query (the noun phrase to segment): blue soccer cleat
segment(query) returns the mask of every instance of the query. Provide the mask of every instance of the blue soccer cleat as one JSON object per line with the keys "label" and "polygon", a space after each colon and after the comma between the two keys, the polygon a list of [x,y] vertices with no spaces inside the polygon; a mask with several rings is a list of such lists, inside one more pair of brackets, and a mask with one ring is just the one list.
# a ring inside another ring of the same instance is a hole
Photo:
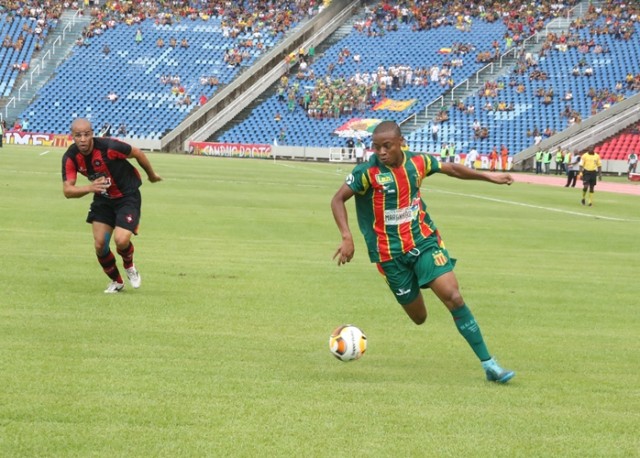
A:
{"label": "blue soccer cleat", "polygon": [[514,371],[504,369],[498,365],[497,361],[493,357],[490,360],[482,362],[482,366],[485,371],[487,380],[503,384],[508,382],[510,380],[516,375]]}

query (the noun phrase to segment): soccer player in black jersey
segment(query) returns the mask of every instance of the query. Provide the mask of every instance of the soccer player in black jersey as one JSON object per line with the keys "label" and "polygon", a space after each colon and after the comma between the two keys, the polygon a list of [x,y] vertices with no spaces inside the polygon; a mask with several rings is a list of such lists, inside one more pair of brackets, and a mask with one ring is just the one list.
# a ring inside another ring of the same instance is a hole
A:
{"label": "soccer player in black jersey", "polygon": [[[134,247],[131,241],[132,235],[137,233],[141,212],[141,195],[139,189],[142,183],[139,172],[127,159],[134,159],[146,173],[151,183],[163,180],[154,170],[146,155],[139,149],[128,144],[114,139],[94,137],[92,125],[86,118],[76,118],[71,125],[71,134],[74,142],[63,155],[62,166],[63,192],[66,198],[79,198],[93,193],[93,199],[86,221],[92,225],[96,254],[105,273],[112,280],[104,293],[116,293],[124,289],[124,283],[117,266],[115,257],[109,246],[112,237],[115,242],[117,253],[122,257],[127,276],[132,286],[137,289],[141,284],[141,277],[133,262]],[[76,184],[78,173],[88,178],[90,183],[81,187]]]}

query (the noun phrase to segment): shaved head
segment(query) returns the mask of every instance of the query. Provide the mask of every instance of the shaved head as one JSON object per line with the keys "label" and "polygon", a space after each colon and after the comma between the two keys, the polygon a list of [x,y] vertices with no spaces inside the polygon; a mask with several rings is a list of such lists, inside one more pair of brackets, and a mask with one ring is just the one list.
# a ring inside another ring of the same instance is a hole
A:
{"label": "shaved head", "polygon": [[398,137],[402,136],[400,127],[398,125],[395,121],[383,121],[377,125],[374,130],[372,134],[386,134],[391,133]]}
{"label": "shaved head", "polygon": [[71,131],[78,130],[92,130],[92,126],[90,121],[88,119],[84,118],[76,118],[71,124]]}

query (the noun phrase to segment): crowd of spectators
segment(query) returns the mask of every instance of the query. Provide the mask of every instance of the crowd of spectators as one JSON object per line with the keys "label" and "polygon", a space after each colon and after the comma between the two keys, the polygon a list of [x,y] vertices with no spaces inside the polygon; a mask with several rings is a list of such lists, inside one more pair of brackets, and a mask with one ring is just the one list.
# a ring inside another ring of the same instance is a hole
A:
{"label": "crowd of spectators", "polygon": [[[29,37],[33,43],[33,48],[36,52],[41,49],[50,30],[55,28],[64,8],[64,4],[56,3],[48,3],[32,0],[18,2],[14,1],[4,2],[0,7],[0,21],[8,25],[19,19],[26,19],[17,34],[6,34],[2,40],[2,47],[7,50],[13,50],[15,59],[18,59],[20,54],[23,49]],[[25,73],[30,67],[30,62],[26,60],[14,60],[10,65],[10,69]]]}
{"label": "crowd of spectators", "polygon": [[[133,40],[139,46],[145,38],[141,28],[142,21],[152,21],[159,26],[172,25],[187,21],[201,20],[203,21],[216,20],[220,27],[221,35],[229,41],[221,57],[226,65],[234,67],[247,63],[252,57],[266,50],[267,38],[269,43],[280,37],[291,27],[305,18],[318,12],[322,2],[315,0],[272,0],[268,1],[248,0],[229,2],[225,0],[184,1],[166,2],[159,0],[151,0],[143,2],[96,2],[87,9],[91,20],[77,40],[78,46],[90,46],[92,38],[109,30],[124,25],[132,28]],[[195,105],[192,97],[181,83],[179,75],[161,75],[160,84],[168,86],[175,99],[176,106]],[[190,45],[188,36],[172,36],[166,39],[161,36],[156,38],[155,45],[159,48],[167,47],[188,49]],[[216,87],[221,84],[217,75],[202,75],[199,80],[200,86]],[[102,52],[107,58],[111,50]]]}
{"label": "crowd of spectators", "polygon": [[[278,92],[278,99],[287,105],[288,112],[301,105],[309,117],[337,117],[363,111],[374,106],[380,98],[384,98],[389,88],[401,88],[405,85],[427,85],[433,82],[449,89],[455,85],[451,69],[463,65],[463,56],[477,50],[473,43],[456,42],[451,44],[447,51],[448,56],[441,66],[433,65],[429,68],[414,69],[404,65],[398,65],[385,68],[381,66],[376,72],[357,71],[352,75],[338,78],[332,77],[333,69],[351,59],[360,64],[361,56],[344,49],[339,53],[336,61],[329,64],[324,75],[317,76],[317,70],[302,59],[294,77],[298,80],[312,83],[312,89],[299,90],[300,83],[283,85],[282,80]],[[381,1],[373,5],[366,5],[364,16],[353,23],[354,31],[373,37],[380,37],[398,30],[403,26],[415,31],[429,30],[445,26],[452,26],[464,31],[470,31],[475,20],[491,22],[502,20],[508,32],[504,35],[504,45],[494,40],[490,49],[476,53],[476,62],[490,62],[500,57],[503,46],[505,50],[517,45],[526,37],[542,29],[546,21],[560,15],[576,1],[568,2],[564,5],[544,1],[532,8],[530,2],[515,0],[503,5],[497,4],[488,10],[481,3],[471,4],[461,1],[409,1],[402,0],[395,2]],[[491,105],[491,110],[504,111],[513,111],[513,103],[498,101]],[[463,105],[457,107],[472,116],[476,107]],[[443,110],[436,118],[438,122],[448,121],[448,114]]]}

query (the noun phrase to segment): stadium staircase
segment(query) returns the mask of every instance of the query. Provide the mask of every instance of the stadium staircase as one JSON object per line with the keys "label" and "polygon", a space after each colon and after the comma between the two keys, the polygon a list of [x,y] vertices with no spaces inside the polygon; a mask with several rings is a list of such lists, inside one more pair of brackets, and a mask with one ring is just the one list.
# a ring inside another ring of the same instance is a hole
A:
{"label": "stadium staircase", "polygon": [[344,16],[351,16],[353,11],[359,6],[359,2],[354,0],[334,0],[318,14],[313,19],[302,25],[253,65],[251,71],[246,71],[226,87],[217,92],[204,106],[190,115],[161,139],[161,150],[166,151],[185,151],[188,141],[206,141],[233,119],[252,102],[277,82],[286,69],[284,60],[287,55],[294,53],[301,47],[307,48],[312,44],[316,46],[327,38],[344,20]]}
{"label": "stadium staircase", "polygon": [[572,21],[586,13],[589,3],[585,1],[575,7],[568,18],[563,17],[554,19],[547,24],[544,31],[526,39],[522,45],[504,53],[497,62],[493,62],[481,69],[472,77],[460,83],[427,106],[425,110],[407,119],[402,122],[403,131],[408,134],[428,127],[443,107],[451,108],[455,101],[464,99],[475,94],[488,82],[492,82],[509,75],[515,67],[519,60],[519,56],[526,54],[537,55],[542,48],[545,36],[549,31],[558,34],[568,31]]}
{"label": "stadium staircase", "polygon": [[16,79],[16,83],[9,96],[0,99],[0,103],[3,107],[2,116],[6,120],[9,127],[23,112],[36,97],[41,88],[46,84],[59,66],[68,56],[74,47],[77,37],[81,36],[84,28],[91,20],[90,16],[80,14],[75,10],[65,10],[62,14],[56,27],[49,32],[43,47],[40,51],[34,53],[30,65],[30,70],[22,74]]}
{"label": "stadium staircase", "polygon": [[[209,140],[214,141],[226,132],[232,129],[246,120],[256,108],[276,94],[279,83],[274,83],[268,89],[253,100],[248,106],[244,108],[229,122],[222,128],[215,133]],[[322,58],[323,52],[347,36],[352,32],[354,20],[358,17],[357,15],[351,17],[336,29],[331,36],[316,47],[316,59]],[[295,75],[298,65],[294,65],[290,71],[289,76]]]}

